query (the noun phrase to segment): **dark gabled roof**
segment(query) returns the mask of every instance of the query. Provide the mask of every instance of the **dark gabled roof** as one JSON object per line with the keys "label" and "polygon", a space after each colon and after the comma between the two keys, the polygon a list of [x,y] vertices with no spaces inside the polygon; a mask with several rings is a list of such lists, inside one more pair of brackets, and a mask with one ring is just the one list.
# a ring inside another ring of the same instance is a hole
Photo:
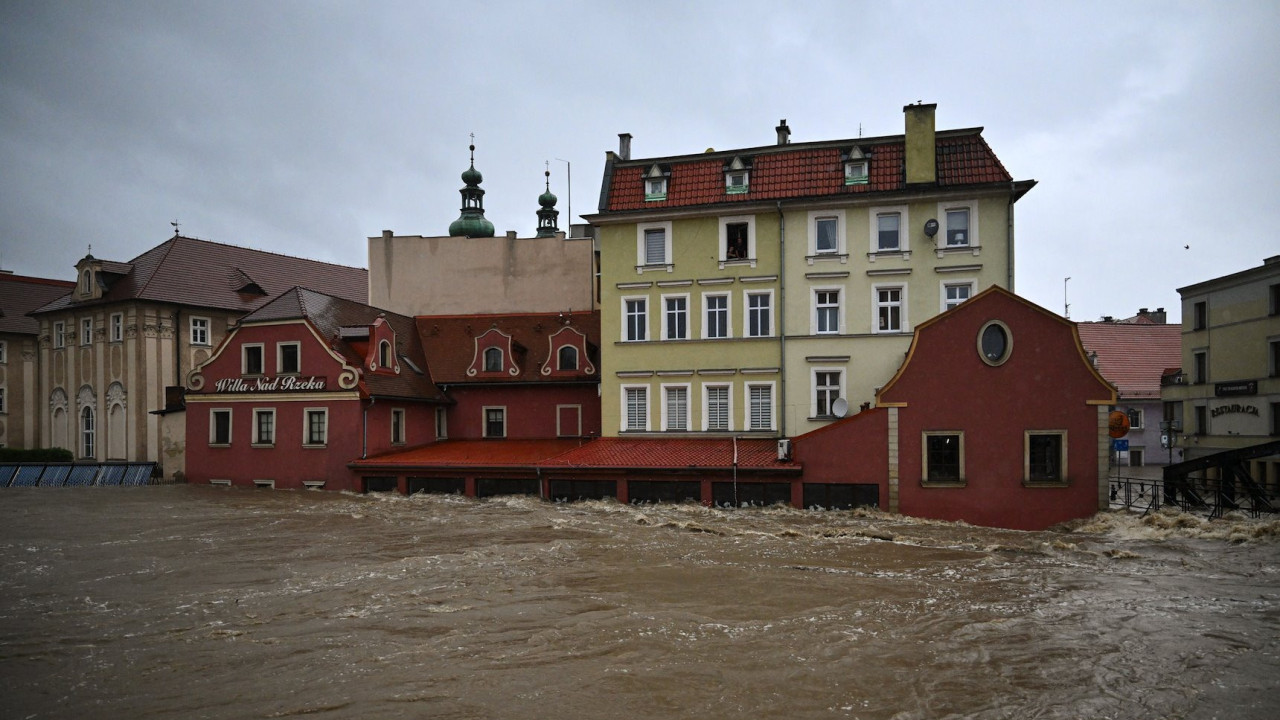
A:
{"label": "dark gabled roof", "polygon": [[236,246],[176,236],[126,263],[103,261],[102,271],[114,275],[100,300],[73,303],[70,293],[36,310],[41,313],[126,300],[144,300],[223,310],[248,312],[263,305],[271,298],[295,286],[309,287],[357,302],[365,302],[368,296],[368,274],[365,269],[339,265]]}
{"label": "dark gabled roof", "polygon": [[[586,381],[599,381],[599,360],[600,318],[598,312],[584,312],[423,316],[416,317],[418,331],[436,382],[443,384],[486,382],[512,383]],[[511,337],[513,345],[523,349],[525,355],[519,360],[520,374],[513,376],[505,374],[499,378],[477,379],[466,374],[475,358],[475,339],[494,328]],[[586,373],[586,363],[580,363],[581,372],[568,376],[563,373],[541,374],[543,364],[552,361],[549,338],[564,327],[571,327],[587,337],[588,359],[595,372]]]}
{"label": "dark gabled roof", "polygon": [[345,358],[349,365],[363,367],[365,356],[342,338],[342,329],[359,326],[368,327],[381,316],[395,332],[397,344],[396,353],[403,360],[400,373],[396,375],[363,371],[362,382],[372,396],[442,400],[443,396],[433,382],[427,360],[419,342],[413,318],[301,287],[294,287],[273,299],[257,310],[241,318],[240,324],[300,319],[308,321],[333,349]]}
{"label": "dark gabled roof", "polygon": [[36,335],[39,331],[39,322],[27,314],[66,294],[75,287],[75,282],[0,273],[0,332]]}
{"label": "dark gabled roof", "polygon": [[[905,177],[905,138],[900,135],[747,149],[665,158],[612,161],[601,206],[601,213],[663,209],[718,204],[735,204],[786,199],[850,196],[906,190]],[[936,139],[937,187],[956,188],[1010,182],[1014,180],[981,136],[981,128],[937,132]],[[724,163],[735,156],[752,159],[749,193],[725,194]],[[646,201],[642,174],[656,163],[672,168],[666,200]],[[846,185],[841,154],[856,146],[867,154],[869,176],[867,184]]]}
{"label": "dark gabled roof", "polygon": [[1084,322],[1077,325],[1081,342],[1087,352],[1097,354],[1097,368],[1100,374],[1116,387],[1120,400],[1160,399],[1160,376],[1181,364],[1181,326],[1174,324],[1157,324]]}

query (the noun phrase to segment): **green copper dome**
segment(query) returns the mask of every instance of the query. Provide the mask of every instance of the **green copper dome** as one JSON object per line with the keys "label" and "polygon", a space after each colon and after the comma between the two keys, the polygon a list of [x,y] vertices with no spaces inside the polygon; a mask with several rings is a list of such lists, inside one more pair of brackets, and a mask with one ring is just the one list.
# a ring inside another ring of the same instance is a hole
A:
{"label": "green copper dome", "polygon": [[555,208],[557,197],[549,189],[549,171],[544,173],[546,185],[545,192],[539,196],[538,200],[541,207],[537,212],[538,220],[538,226],[536,237],[554,237],[558,230],[557,224],[558,212]]}
{"label": "green copper dome", "polygon": [[538,197],[538,201],[541,207],[546,208],[551,208],[555,206],[559,198],[548,190]]}
{"label": "green copper dome", "polygon": [[475,145],[470,145],[471,163],[469,168],[461,174],[461,178],[466,186],[460,190],[462,201],[461,216],[449,226],[449,235],[455,237],[466,237],[477,238],[494,236],[494,225],[484,217],[483,204],[484,190],[479,187],[483,175],[474,166],[474,155]]}

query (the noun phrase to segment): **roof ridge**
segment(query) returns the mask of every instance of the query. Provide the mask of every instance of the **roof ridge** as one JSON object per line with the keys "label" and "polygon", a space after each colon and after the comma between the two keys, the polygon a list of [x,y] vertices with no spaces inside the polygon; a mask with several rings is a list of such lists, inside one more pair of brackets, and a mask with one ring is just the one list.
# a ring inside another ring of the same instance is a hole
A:
{"label": "roof ridge", "polygon": [[[145,282],[133,293],[133,298],[141,298],[156,276],[161,268],[172,252],[177,240],[182,236],[175,235],[174,237],[166,241],[156,248],[165,247],[159,261],[155,263]],[[130,260],[128,264],[135,266],[138,259],[155,250],[154,248]]]}
{"label": "roof ridge", "polygon": [[289,259],[330,266],[338,268],[366,270],[367,268],[330,262],[316,259],[293,255],[241,245],[177,235],[167,241],[183,240],[188,242],[225,247]]}

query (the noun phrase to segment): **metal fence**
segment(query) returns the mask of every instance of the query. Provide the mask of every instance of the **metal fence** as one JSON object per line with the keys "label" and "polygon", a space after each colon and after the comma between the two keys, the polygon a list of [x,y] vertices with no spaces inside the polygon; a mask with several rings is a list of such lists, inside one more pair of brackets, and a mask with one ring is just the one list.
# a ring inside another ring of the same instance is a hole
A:
{"label": "metal fence", "polygon": [[1212,478],[1191,476],[1174,480],[1119,476],[1109,478],[1109,498],[1111,508],[1139,511],[1144,515],[1165,506],[1175,506],[1184,511],[1218,517],[1227,512],[1238,511],[1257,517],[1263,513],[1275,513],[1280,505],[1280,495],[1275,488],[1245,488],[1233,478]]}

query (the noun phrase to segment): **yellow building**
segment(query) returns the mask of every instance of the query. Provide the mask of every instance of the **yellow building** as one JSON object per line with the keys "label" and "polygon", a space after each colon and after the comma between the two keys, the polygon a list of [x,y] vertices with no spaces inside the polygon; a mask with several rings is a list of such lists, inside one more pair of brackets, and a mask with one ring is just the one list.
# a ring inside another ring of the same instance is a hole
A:
{"label": "yellow building", "polygon": [[776,145],[671,157],[632,159],[629,135],[621,135],[619,152],[607,155],[599,213],[585,218],[598,228],[602,325],[602,413],[604,433],[740,433],[797,436],[873,399],[875,391],[899,368],[915,325],[995,284],[1013,290],[1013,204],[1036,183],[1013,180],[981,137],[981,128],[935,132],[934,105],[907,105],[904,135],[792,144],[785,119],[777,128]]}
{"label": "yellow building", "polygon": [[[1182,370],[1163,387],[1162,397],[1168,408],[1167,414],[1180,422],[1181,431],[1176,438],[1186,461],[1217,452],[1270,442],[1280,436],[1280,255],[1267,258],[1263,265],[1178,289],[1182,303]],[[1255,459],[1253,477],[1266,480],[1273,488],[1280,480],[1280,457]]]}

